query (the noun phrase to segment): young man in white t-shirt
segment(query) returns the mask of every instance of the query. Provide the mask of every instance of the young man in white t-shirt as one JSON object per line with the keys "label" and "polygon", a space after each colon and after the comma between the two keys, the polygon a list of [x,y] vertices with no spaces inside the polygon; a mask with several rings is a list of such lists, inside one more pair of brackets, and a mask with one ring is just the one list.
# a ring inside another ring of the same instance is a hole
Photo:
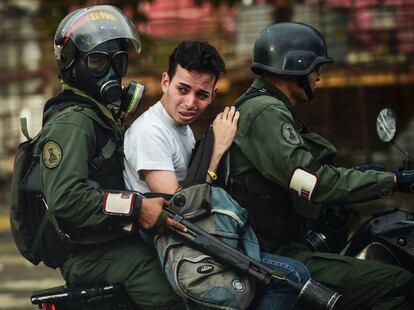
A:
{"label": "young man in white t-shirt", "polygon": [[[224,63],[215,48],[206,42],[194,41],[185,41],[178,45],[170,56],[168,72],[162,74],[161,85],[163,92],[162,98],[138,118],[125,133],[124,146],[125,160],[124,180],[128,189],[135,190],[143,193],[150,192],[173,194],[180,188],[180,184],[185,178],[195,140],[189,124],[199,117],[213,101],[217,91],[216,84],[220,75],[224,70]],[[236,133],[239,114],[234,107],[226,107],[223,112],[218,114],[212,124],[215,138],[212,158],[208,170],[214,173],[222,156],[230,146]],[[261,310],[290,307],[296,298],[295,293],[282,286],[263,291],[255,308]],[[269,267],[282,269],[291,278],[305,282],[309,277],[309,271],[300,263],[287,258],[266,253],[262,253],[262,262]],[[298,305],[293,309],[302,309]],[[208,174],[206,180],[211,181]]]}
{"label": "young man in white t-shirt", "polygon": [[[126,132],[124,141],[125,163],[124,177],[127,188],[143,192],[159,192],[172,194],[176,192],[186,175],[191,155],[195,142],[193,133],[189,125],[201,115],[212,102],[217,92],[216,83],[225,66],[223,61],[215,48],[206,42],[196,41],[185,41],[178,45],[171,55],[168,71],[162,74],[161,85],[164,94],[160,100],[136,120]],[[209,171],[215,172],[221,157],[231,144],[236,131],[239,114],[234,107],[226,107],[223,112],[218,114],[212,125],[214,130],[215,140],[212,159],[209,167]],[[206,176],[207,181],[210,176]]]}

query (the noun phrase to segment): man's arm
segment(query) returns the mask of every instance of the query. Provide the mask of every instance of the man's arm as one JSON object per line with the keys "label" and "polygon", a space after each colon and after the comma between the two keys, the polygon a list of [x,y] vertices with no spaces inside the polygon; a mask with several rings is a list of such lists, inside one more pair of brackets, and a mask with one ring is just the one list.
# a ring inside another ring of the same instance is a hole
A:
{"label": "man's arm", "polygon": [[[127,131],[125,135],[124,148],[125,158],[127,162],[128,173],[130,174],[130,179],[135,179],[140,181],[136,188],[133,184],[128,184],[133,190],[137,190],[141,192],[155,192],[172,194],[175,193],[179,186],[175,170],[175,162],[180,164],[184,157],[182,157],[178,146],[173,137],[169,132],[167,127],[162,124],[138,119]],[[141,183],[145,180],[146,186]]]}
{"label": "man's arm", "polygon": [[[232,107],[225,107],[224,111],[218,114],[212,124],[214,133],[214,143],[212,155],[208,171],[216,172],[220,161],[225,152],[229,149],[234,139],[237,129],[237,125],[239,118],[239,113],[233,105]],[[205,177],[207,182],[212,182],[211,176],[209,174]]]}
{"label": "man's arm", "polygon": [[[324,164],[313,168],[315,159],[300,135],[293,126],[293,121],[289,112],[285,109],[276,105],[269,105],[265,109],[262,101],[260,113],[254,115],[254,121],[249,128],[240,128],[236,142],[241,149],[243,153],[262,175],[274,183],[292,191],[297,191],[301,187],[305,188],[305,192],[298,192],[299,196],[303,197],[317,203],[352,203],[365,201],[391,195],[394,184],[394,174],[386,172],[372,171],[363,173],[354,169],[348,169]],[[316,139],[316,134],[312,137],[307,139]],[[244,115],[244,117],[253,117],[252,115]]]}
{"label": "man's arm", "polygon": [[155,170],[142,170],[141,172],[148,186],[152,192],[165,193],[170,194],[174,194],[179,188],[179,184],[175,172],[171,171]]}

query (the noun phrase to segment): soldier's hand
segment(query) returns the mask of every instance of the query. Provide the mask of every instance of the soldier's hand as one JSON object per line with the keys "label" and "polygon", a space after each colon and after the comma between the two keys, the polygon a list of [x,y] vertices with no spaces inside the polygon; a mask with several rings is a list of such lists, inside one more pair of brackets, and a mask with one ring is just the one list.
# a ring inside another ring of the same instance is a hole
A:
{"label": "soldier's hand", "polygon": [[401,171],[396,171],[394,181],[395,181],[394,188],[395,191],[404,192],[414,192],[414,170],[403,170]]}
{"label": "soldier's hand", "polygon": [[145,230],[148,230],[154,233],[162,233],[166,224],[182,231],[186,231],[186,227],[183,225],[169,218],[166,213],[163,209],[163,207],[167,202],[162,198],[143,198],[142,203],[140,215],[138,222],[141,227]]}

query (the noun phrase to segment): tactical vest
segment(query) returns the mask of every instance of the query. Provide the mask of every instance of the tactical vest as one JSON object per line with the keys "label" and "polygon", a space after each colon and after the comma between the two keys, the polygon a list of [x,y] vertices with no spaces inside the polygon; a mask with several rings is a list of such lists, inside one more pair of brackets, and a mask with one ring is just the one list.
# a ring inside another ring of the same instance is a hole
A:
{"label": "tactical vest", "polygon": [[[94,120],[94,133],[96,141],[94,156],[89,163],[88,180],[98,188],[117,190],[125,190],[123,175],[123,160],[122,137],[116,135],[106,118],[93,101],[85,97],[77,95],[70,91],[64,91],[64,92],[48,101],[45,106],[45,113],[44,122],[48,120],[48,115],[53,115],[56,108],[60,110],[65,106],[74,106],[73,111],[68,113],[84,113]],[[82,240],[85,236],[89,236],[94,233],[91,228],[86,228],[82,229],[76,228],[70,223],[61,219],[56,219],[60,229],[65,233],[71,237],[72,241],[76,243],[78,240]]]}
{"label": "tactical vest", "polygon": [[[238,176],[234,176],[229,184],[229,190],[231,194],[241,205],[249,210],[249,216],[260,243],[261,249],[265,251],[271,251],[281,245],[292,242],[304,242],[307,231],[307,219],[298,213],[298,205],[306,203],[293,196],[287,189],[272,182],[261,175],[259,171],[254,168]],[[252,87],[241,97],[234,104],[238,108],[245,102],[254,97],[264,95],[270,96],[280,100],[280,95],[276,92],[264,88],[258,89]],[[299,133],[304,134],[308,132],[307,128],[292,109],[291,107],[287,105],[293,116],[294,120],[294,125]]]}

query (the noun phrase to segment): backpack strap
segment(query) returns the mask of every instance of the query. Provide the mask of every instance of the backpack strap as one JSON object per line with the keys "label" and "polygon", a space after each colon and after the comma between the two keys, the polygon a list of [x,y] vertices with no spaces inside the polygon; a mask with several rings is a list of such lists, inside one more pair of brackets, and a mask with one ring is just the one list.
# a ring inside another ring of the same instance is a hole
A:
{"label": "backpack strap", "polygon": [[21,130],[23,134],[26,138],[28,141],[32,140],[32,139],[29,134],[28,131],[28,126],[27,119],[26,117],[22,117],[21,119],[20,117],[20,122]]}
{"label": "backpack strap", "polygon": [[209,127],[206,131],[201,139],[197,141],[192,158],[187,173],[186,177],[182,183],[182,188],[186,188],[193,185],[205,183],[207,174],[211,159],[213,149],[214,141],[214,135],[213,128]]}
{"label": "backpack strap", "polygon": [[259,89],[254,87],[251,87],[251,88],[235,101],[235,102],[233,105],[237,108],[235,109],[239,109],[241,105],[245,102],[250,99],[261,95],[265,95],[274,96],[273,94],[266,89],[264,88]]}
{"label": "backpack strap", "polygon": [[49,217],[47,211],[43,216],[41,222],[38,227],[35,234],[31,248],[31,252],[34,253],[36,253],[40,242],[43,236],[43,234],[47,225],[49,221]]}
{"label": "backpack strap", "polygon": [[105,161],[110,159],[113,155],[117,149],[117,144],[113,139],[109,139],[102,149],[99,153],[99,154],[94,157],[89,164],[88,168],[89,170],[89,174],[92,174],[99,170],[103,165]]}

